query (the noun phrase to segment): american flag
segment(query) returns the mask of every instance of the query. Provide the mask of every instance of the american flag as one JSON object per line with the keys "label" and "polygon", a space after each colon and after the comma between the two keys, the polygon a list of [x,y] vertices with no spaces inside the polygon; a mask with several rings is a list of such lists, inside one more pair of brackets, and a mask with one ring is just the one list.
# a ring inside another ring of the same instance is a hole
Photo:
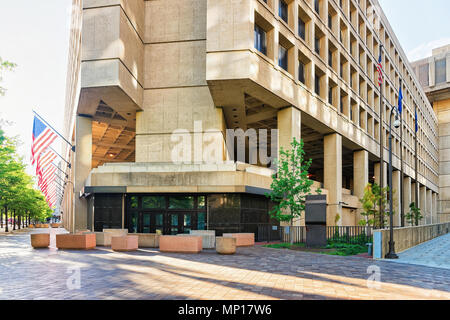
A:
{"label": "american flag", "polygon": [[381,49],[380,52],[378,63],[377,65],[378,77],[378,84],[380,89],[383,83],[383,69],[382,60]]}
{"label": "american flag", "polygon": [[56,133],[54,132],[47,126],[35,115],[34,118],[32,137],[31,158],[31,163],[34,165],[38,159],[41,153],[47,149],[55,140],[57,137]]}
{"label": "american flag", "polygon": [[47,167],[51,165],[51,163],[55,160],[57,156],[52,150],[48,149],[47,151],[41,153],[38,157],[36,163],[36,176],[37,174],[40,178]]}

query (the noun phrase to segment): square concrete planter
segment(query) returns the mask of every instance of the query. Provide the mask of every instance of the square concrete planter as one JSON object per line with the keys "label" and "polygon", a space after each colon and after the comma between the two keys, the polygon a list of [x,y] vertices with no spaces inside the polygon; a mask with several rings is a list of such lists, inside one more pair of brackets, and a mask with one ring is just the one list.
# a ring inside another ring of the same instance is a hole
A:
{"label": "square concrete planter", "polygon": [[139,233],[135,234],[132,234],[138,236],[138,242],[139,248],[158,248],[159,246],[159,241],[160,235],[156,234],[146,233]]}
{"label": "square concrete planter", "polygon": [[254,237],[255,239],[254,233],[227,233],[222,235],[224,236],[222,237],[229,237],[236,238],[236,246],[239,247],[247,247],[254,246]]}
{"label": "square concrete planter", "polygon": [[30,228],[35,228],[35,226],[31,224],[27,227]]}
{"label": "square concrete planter", "polygon": [[40,233],[42,234],[32,234],[30,235],[31,241],[31,246],[34,248],[48,248],[50,244],[50,234],[44,233]]}
{"label": "square concrete planter", "polygon": [[95,232],[97,239],[97,243],[95,243],[99,246],[111,246],[111,238],[114,236],[124,236],[128,235],[128,229],[103,229],[103,232]]}
{"label": "square concrete planter", "polygon": [[159,240],[160,241],[159,245],[161,253],[162,252],[188,253],[198,253],[202,251],[202,237],[198,236],[193,236],[188,235],[184,236],[161,236]]}
{"label": "square concrete planter", "polygon": [[64,249],[85,250],[94,249],[96,246],[96,236],[93,232],[88,234],[60,234],[56,235],[56,245],[58,249]]}
{"label": "square concrete planter", "polygon": [[40,228],[49,228],[49,224],[40,224]]}
{"label": "square concrete planter", "polygon": [[220,254],[226,255],[230,255],[235,253],[236,251],[236,238],[228,237],[217,237],[216,240],[216,252]]}
{"label": "square concrete planter", "polygon": [[62,225],[59,223],[53,223],[49,225],[53,228],[58,228]]}
{"label": "square concrete planter", "polygon": [[129,235],[127,236],[113,236],[111,239],[111,247],[113,251],[127,252],[128,251],[136,251],[138,248],[138,236],[133,235]]}
{"label": "square concrete planter", "polygon": [[189,235],[197,236],[201,236],[202,238],[202,243],[203,249],[214,249],[216,244],[216,234],[215,230],[191,230]]}

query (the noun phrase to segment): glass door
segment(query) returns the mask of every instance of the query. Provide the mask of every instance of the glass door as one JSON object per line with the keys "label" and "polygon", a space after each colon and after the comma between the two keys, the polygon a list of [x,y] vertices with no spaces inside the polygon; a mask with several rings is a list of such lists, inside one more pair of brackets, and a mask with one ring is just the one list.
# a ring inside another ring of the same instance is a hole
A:
{"label": "glass door", "polygon": [[145,212],[143,212],[142,215],[142,224],[141,233],[151,233],[151,213]]}

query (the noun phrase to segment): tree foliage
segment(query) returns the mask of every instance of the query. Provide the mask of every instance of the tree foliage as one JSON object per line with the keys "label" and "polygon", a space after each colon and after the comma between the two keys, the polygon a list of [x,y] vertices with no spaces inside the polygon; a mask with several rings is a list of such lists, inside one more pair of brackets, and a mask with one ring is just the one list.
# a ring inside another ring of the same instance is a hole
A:
{"label": "tree foliage", "polygon": [[[311,159],[305,160],[304,144],[302,140],[299,143],[294,137],[290,150],[285,150],[280,147],[280,156],[277,162],[277,172],[273,177],[271,188],[271,193],[266,195],[276,204],[270,212],[271,217],[279,221],[293,223],[293,221],[300,218],[305,209],[306,196],[310,194],[311,188],[314,182],[308,178],[308,171],[312,163]],[[319,194],[321,190],[317,190]]]}
{"label": "tree foliage", "polygon": [[[17,65],[14,63],[8,61],[4,61],[0,56],[0,82],[2,82],[3,78],[3,73],[6,71],[10,71],[14,70]],[[6,90],[6,89],[1,86],[0,87],[0,96],[2,96],[5,94]]]}
{"label": "tree foliage", "polygon": [[25,217],[33,219],[37,221],[42,221],[51,216],[52,211],[49,207],[42,193],[33,188],[33,179],[25,171],[25,165],[20,157],[17,155],[16,150],[17,140],[5,136],[3,131],[0,128],[0,207],[2,211],[7,217],[11,217],[12,211],[20,219]]}
{"label": "tree foliage", "polygon": [[409,206],[410,210],[405,216],[406,219],[408,223],[415,226],[419,226],[420,221],[424,218],[421,213],[421,209],[417,207],[416,208],[415,202],[412,202]]}
{"label": "tree foliage", "polygon": [[379,205],[381,200],[383,207],[386,208],[388,203],[388,199],[389,187],[381,188],[377,183],[372,184],[367,184],[364,190],[364,196],[360,201],[362,204],[362,210],[361,214],[364,218],[359,223],[360,225],[365,226],[372,226],[375,228],[380,228],[386,225],[389,216],[389,212],[381,212]]}

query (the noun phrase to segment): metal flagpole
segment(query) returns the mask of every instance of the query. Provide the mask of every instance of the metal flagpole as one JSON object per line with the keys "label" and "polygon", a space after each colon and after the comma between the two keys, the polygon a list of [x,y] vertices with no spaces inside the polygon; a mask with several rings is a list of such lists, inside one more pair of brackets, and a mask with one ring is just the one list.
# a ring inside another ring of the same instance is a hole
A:
{"label": "metal flagpole", "polygon": [[69,169],[71,168],[71,164],[66,160],[57,152],[51,147],[49,145],[49,149],[51,150],[58,156],[68,165]]}
{"label": "metal flagpole", "polygon": [[58,135],[67,143],[71,146],[72,151],[75,152],[75,146],[70,143],[67,139],[56,130],[55,131],[54,127],[49,124],[46,120],[35,111],[33,109],[33,113],[37,116],[48,126]]}
{"label": "metal flagpole", "polygon": [[64,174],[67,179],[68,177],[68,175],[60,168],[52,162],[51,164],[56,168],[62,173]]}

